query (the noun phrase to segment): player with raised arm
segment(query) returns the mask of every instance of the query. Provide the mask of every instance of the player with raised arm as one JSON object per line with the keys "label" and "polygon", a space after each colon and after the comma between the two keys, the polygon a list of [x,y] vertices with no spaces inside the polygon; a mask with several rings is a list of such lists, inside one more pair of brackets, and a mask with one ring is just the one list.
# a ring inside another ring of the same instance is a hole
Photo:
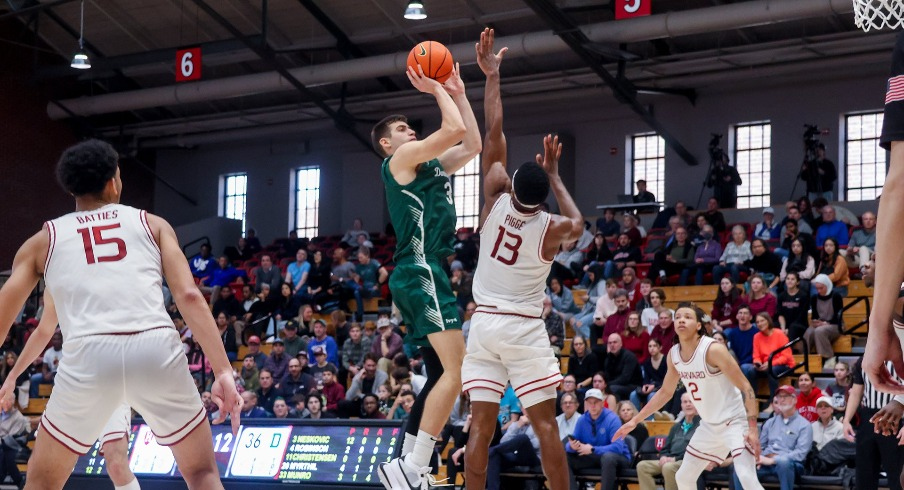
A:
{"label": "player with raised arm", "polygon": [[[100,434],[100,452],[104,457],[106,470],[116,490],[140,490],[140,485],[129,467],[128,450],[128,442],[131,426],[131,408],[123,402],[114,412]],[[29,338],[15,364],[0,389],[0,408],[8,412],[15,400],[16,380],[39,355],[50,340],[56,329],[58,322],[55,306],[49,293],[46,289],[43,296],[44,302],[44,310],[40,321],[36,329]]]}
{"label": "player with raised arm", "polygon": [[417,90],[435,97],[442,116],[441,127],[421,141],[402,115],[388,116],[374,126],[371,134],[374,149],[384,157],[381,170],[390,217],[397,234],[397,248],[394,255],[396,266],[389,281],[394,303],[400,310],[413,344],[420,347],[427,370],[428,380],[416,400],[408,419],[401,457],[380,465],[377,472],[380,480],[387,489],[427,489],[432,481],[429,465],[436,441],[448,418],[454,402],[461,390],[460,368],[465,349],[456,300],[449,281],[442,268],[443,261],[452,254],[456,219],[450,176],[481,151],[480,133],[456,65],[450,77],[443,85],[425,76],[422,69],[408,68],[407,76]]}
{"label": "player with raised arm", "polygon": [[685,457],[675,477],[680,490],[696,489],[700,474],[721,464],[729,453],[733,456],[734,468],[744,490],[762,490],[756,471],[760,458],[760,443],[757,422],[758,409],[755,393],[739,366],[725,346],[706,336],[702,310],[689,304],[681,304],[675,313],[674,325],[679,341],[668,353],[667,373],[661,388],[642,410],[616,432],[614,439],[623,438],[632,432],[636,426],[672,399],[679,380],[683,382],[701,418],[701,422],[687,447]]}
{"label": "player with raised arm", "polygon": [[[562,244],[578,239],[583,231],[583,218],[557,172],[562,147],[557,138],[549,135],[544,138],[544,155],[520,166],[511,180],[506,172],[507,150],[502,125],[499,65],[507,48],[493,53],[494,30],[485,29],[477,46],[478,64],[486,76],[485,99],[486,134],[483,157],[485,203],[481,213],[481,240],[478,265],[473,284],[473,295],[478,307],[472,318],[467,350],[462,369],[463,389],[470,394],[472,418],[465,458],[467,487],[485,489],[489,446],[494,432],[501,396],[509,380],[539,439],[544,473],[552,490],[568,489],[568,467],[556,420],[556,389],[562,378],[557,358],[551,347],[542,314],[546,283],[553,259]],[[564,216],[553,215],[540,209],[551,188]],[[498,482],[491,482],[490,488],[498,488]]]}
{"label": "player with raised arm", "polygon": [[[900,395],[904,394],[904,385],[900,384],[886,366],[885,360],[892,361],[896,373],[904,373],[904,323],[892,321],[893,310],[904,278],[904,249],[900,245],[896,226],[904,216],[904,33],[899,33],[893,53],[891,75],[888,81],[880,146],[891,151],[887,177],[882,192],[878,212],[879,223],[876,230],[875,280],[867,343],[862,362],[862,366],[874,387],[881,391]],[[895,334],[900,342],[893,342]]]}
{"label": "player with raised arm", "polygon": [[44,228],[25,242],[16,254],[11,276],[0,291],[0,336],[5,336],[19,310],[42,276],[55,306],[64,340],[64,353],[55,381],[55,386],[41,421],[34,452],[29,462],[28,489],[60,489],[66,482],[79,455],[88,452],[115,410],[125,401],[141,413],[161,444],[170,446],[189,488],[223,489],[214,457],[210,427],[188,368],[182,345],[163,303],[162,284],[164,276],[177,304],[212,364],[216,377],[212,392],[221,414],[216,424],[231,413],[233,431],[237,431],[242,403],[232,377],[232,370],[207,304],[193,280],[174,230],[165,220],[119,203],[122,190],[117,152],[107,143],[91,139],[66,149],[57,165],[57,176],[64,190],[75,197],[76,211],[45,223]]}

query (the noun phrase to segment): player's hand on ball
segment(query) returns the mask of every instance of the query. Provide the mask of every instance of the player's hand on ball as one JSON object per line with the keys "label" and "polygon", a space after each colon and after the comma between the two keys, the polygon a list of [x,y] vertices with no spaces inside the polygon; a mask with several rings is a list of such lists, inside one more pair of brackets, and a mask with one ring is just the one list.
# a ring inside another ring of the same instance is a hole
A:
{"label": "player's hand on ball", "polygon": [[549,133],[544,139],[544,155],[536,154],[536,162],[550,175],[558,175],[558,165],[562,150],[562,146],[558,139],[558,135],[554,136]]}
{"label": "player's hand on ball", "polygon": [[465,94],[465,87],[460,75],[459,63],[455,63],[452,72],[450,76],[443,85],[443,88],[448,92],[450,96],[461,95]]}
{"label": "player's hand on ball", "polygon": [[228,414],[230,415],[233,435],[237,435],[240,424],[240,416],[244,403],[236,388],[235,383],[230,376],[217,375],[211,390],[211,396],[213,400],[219,408],[218,417],[210,423],[215,424],[219,424],[223,422]]}
{"label": "player's hand on ball", "polygon": [[497,54],[493,54],[495,33],[493,29],[485,28],[480,36],[480,40],[475,46],[477,54],[477,62],[484,74],[488,76],[494,74],[498,74],[499,68],[505,53],[509,49],[506,47],[501,48]]}
{"label": "player's hand on ball", "polygon": [[423,69],[419,64],[416,71],[415,71],[413,67],[408,67],[406,74],[414,87],[422,93],[435,94],[437,89],[442,90],[443,88],[441,84],[435,80],[428,77],[424,74]]}

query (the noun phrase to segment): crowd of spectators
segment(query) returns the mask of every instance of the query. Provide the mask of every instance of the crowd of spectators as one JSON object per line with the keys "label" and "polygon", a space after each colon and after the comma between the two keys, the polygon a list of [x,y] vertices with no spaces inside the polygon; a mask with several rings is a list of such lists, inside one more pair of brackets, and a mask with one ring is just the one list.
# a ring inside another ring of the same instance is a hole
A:
{"label": "crowd of spectators", "polygon": [[[751,227],[727,226],[716,201],[710,200],[706,211],[693,215],[682,202],[656,218],[668,228],[645,230],[630,212],[619,221],[609,209],[590,231],[557,254],[542,315],[555,355],[563,354],[569,329],[574,331],[558,402],[557,422],[572,476],[590,471],[600,473],[603,488],[614,488],[618,470],[636,465],[642,489],[653,489],[653,476],[663,475],[666,489],[675,488],[674,475],[699,419],[686,393],[681,389],[654,419],[677,421],[662,445],[650,449],[644,428],[627,441],[611,441],[612,434],[656,393],[664,381],[668,352],[674,341],[673,311],[666,306],[666,292],[659,285],[716,282],[717,296],[712,306],[709,331],[730,349],[753,386],[768,379],[770,401],[764,413],[773,414],[763,427],[760,473],[777,475],[784,490],[824,447],[845,451],[853,438],[848,419],[850,392],[858,386],[857,368],[835,360],[831,342],[840,335],[842,299],[850,280],[849,268],[863,270],[875,245],[875,214],[864,213],[861,228],[836,220],[836,209],[817,198],[812,204],[804,198],[787,206],[787,217],[777,220],[773,208],[764,208],[763,221]],[[316,418],[406,419],[426,377],[420,358],[404,344],[405,329],[398,316],[387,312],[365,322],[364,298],[386,298],[386,283],[393,267],[374,258],[374,241],[358,220],[343,238],[327,246],[292,235],[264,249],[252,230],[216,259],[207,243],[188,262],[202,292],[207,295],[228,356],[236,363],[235,380],[245,401],[244,418]],[[500,488],[500,475],[511,468],[539,466],[539,444],[509,385],[503,398],[488,466],[488,488]],[[447,272],[459,301],[465,335],[476,306],[470,294],[479,236],[464,228],[458,234]],[[767,357],[790,340],[801,336],[835,374],[834,382],[821,392],[810,374],[799,375],[796,389],[774,378],[795,365],[790,349],[773,356],[770,376]],[[212,418],[217,407],[210,402],[211,369],[184,320],[169,301],[173,321],[182,339],[189,367]],[[450,443],[447,475],[461,471],[470,418],[468,395],[461,395],[439,446]],[[43,356],[16,382],[36,398],[41,384],[51,384],[61,357],[62,336],[57,333]],[[40,317],[39,309],[5,340],[0,382]]]}

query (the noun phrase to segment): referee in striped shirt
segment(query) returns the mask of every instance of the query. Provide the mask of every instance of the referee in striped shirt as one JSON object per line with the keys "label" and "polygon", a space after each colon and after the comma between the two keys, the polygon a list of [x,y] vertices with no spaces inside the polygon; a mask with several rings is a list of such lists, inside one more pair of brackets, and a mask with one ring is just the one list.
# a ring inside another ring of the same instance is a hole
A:
{"label": "referee in striped shirt", "polygon": [[[855,364],[853,370],[853,382],[846,407],[844,419],[844,432],[847,439],[856,442],[856,457],[855,462],[856,486],[857,490],[877,490],[880,468],[886,472],[890,490],[902,490],[900,478],[904,464],[904,450],[899,446],[897,435],[904,412],[904,396],[893,396],[876,390],[862,369],[862,357]],[[895,373],[891,362],[886,362],[887,367],[896,379],[901,382]]]}

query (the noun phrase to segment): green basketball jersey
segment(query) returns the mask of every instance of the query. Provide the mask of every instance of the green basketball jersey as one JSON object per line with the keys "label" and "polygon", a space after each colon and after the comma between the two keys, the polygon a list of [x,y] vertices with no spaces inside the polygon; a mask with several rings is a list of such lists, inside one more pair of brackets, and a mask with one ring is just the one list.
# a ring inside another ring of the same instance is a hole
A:
{"label": "green basketball jersey", "polygon": [[390,156],[383,161],[381,173],[384,184],[389,214],[397,236],[397,246],[394,256],[396,263],[405,258],[434,257],[445,257],[453,253],[453,249],[456,215],[450,180],[437,158],[421,164],[413,181],[406,185],[399,185],[392,175],[389,168]]}

